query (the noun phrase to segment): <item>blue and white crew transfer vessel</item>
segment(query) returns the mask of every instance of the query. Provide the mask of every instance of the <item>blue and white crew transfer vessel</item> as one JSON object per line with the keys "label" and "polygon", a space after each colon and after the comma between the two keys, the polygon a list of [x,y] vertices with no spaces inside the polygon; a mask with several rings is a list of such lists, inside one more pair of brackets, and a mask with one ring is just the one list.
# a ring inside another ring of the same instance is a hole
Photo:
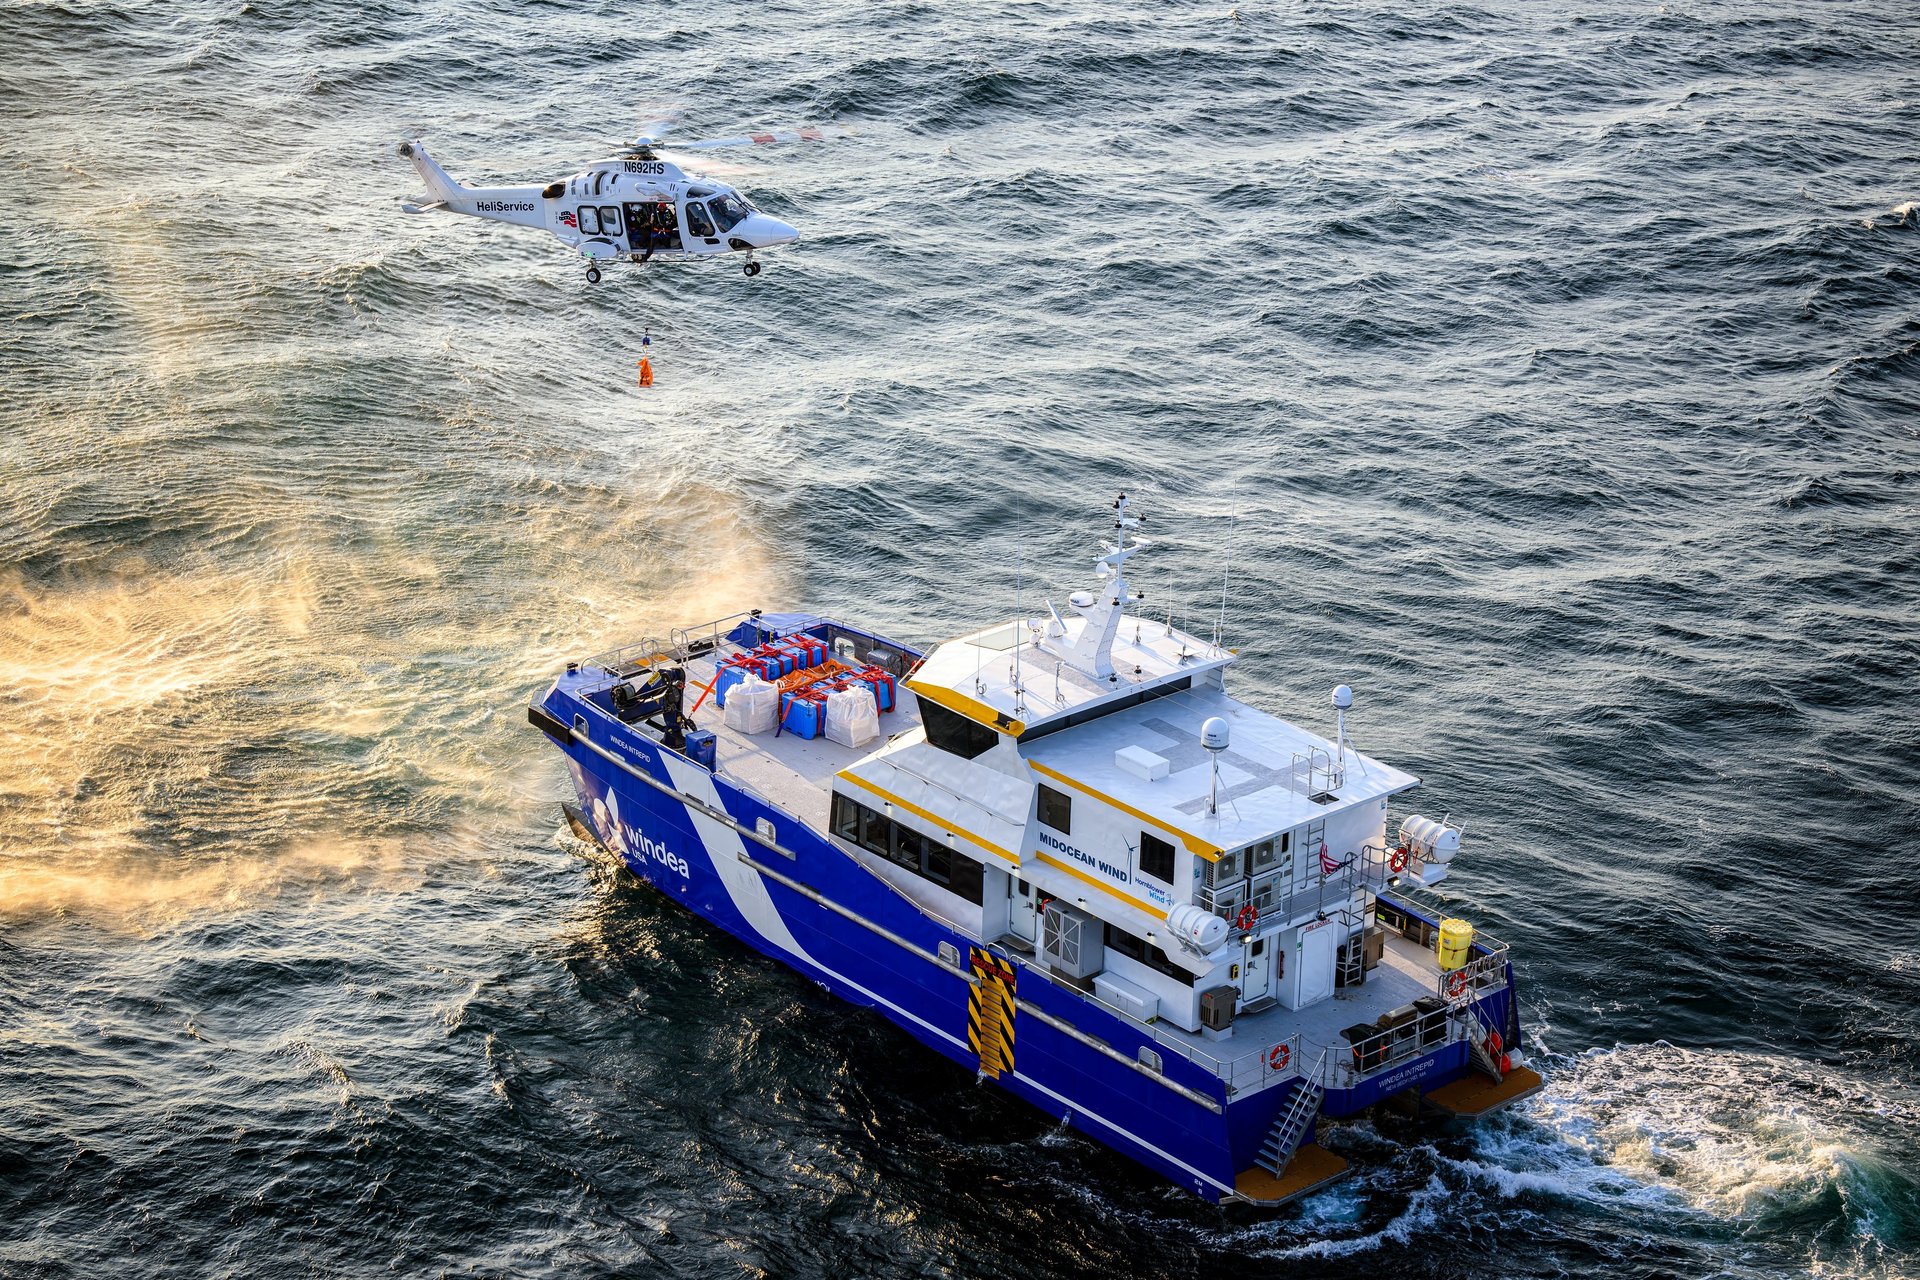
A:
{"label": "blue and white crew transfer vessel", "polygon": [[1396,1095],[1475,1116],[1541,1087],[1524,1062],[1508,948],[1443,911],[1428,891],[1446,877],[1461,844],[1456,826],[1390,809],[1419,779],[1357,751],[1345,732],[1351,691],[1334,689],[1331,739],[1254,708],[1227,692],[1234,652],[1138,612],[1124,572],[1139,520],[1120,497],[1093,586],[1039,617],[998,623],[924,653],[851,622],[809,614],[749,612],[567,666],[528,714],[566,753],[580,801],[569,820],[668,896],[844,999],[876,1010],[929,1047],[1208,1200],[1277,1204],[1341,1176],[1347,1162],[1318,1145],[1318,1118],[1347,1116]]}

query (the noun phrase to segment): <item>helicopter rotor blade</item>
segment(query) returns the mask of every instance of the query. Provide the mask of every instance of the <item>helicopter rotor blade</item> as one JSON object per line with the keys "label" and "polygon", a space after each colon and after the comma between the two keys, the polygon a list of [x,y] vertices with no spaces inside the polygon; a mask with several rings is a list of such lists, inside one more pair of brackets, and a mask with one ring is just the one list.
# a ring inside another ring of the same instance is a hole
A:
{"label": "helicopter rotor blade", "polygon": [[659,113],[636,124],[637,134],[625,144],[631,148],[660,145],[661,137],[678,123],[682,110],[676,105],[662,104],[649,109]]}
{"label": "helicopter rotor blade", "polygon": [[813,142],[843,139],[853,136],[852,130],[836,126],[810,126],[792,130],[753,133],[728,138],[701,140],[689,142],[659,142],[654,145],[674,150],[693,151],[780,143]]}

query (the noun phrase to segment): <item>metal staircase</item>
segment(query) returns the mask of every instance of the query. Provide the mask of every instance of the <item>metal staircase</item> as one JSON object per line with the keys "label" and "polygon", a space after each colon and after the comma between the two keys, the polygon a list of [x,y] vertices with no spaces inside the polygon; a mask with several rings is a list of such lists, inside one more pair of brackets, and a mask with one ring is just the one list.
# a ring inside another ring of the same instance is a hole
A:
{"label": "metal staircase", "polygon": [[1323,1080],[1327,1052],[1324,1048],[1311,1070],[1303,1076],[1301,1084],[1276,1120],[1255,1160],[1255,1164],[1277,1177],[1281,1175],[1317,1120],[1325,1091]]}
{"label": "metal staircase", "polygon": [[1490,1043],[1496,1032],[1474,1000],[1470,998],[1463,1004],[1468,1024],[1466,1029],[1470,1058],[1474,1066],[1497,1083],[1505,1082],[1505,1074],[1500,1070],[1499,1057],[1490,1049]]}

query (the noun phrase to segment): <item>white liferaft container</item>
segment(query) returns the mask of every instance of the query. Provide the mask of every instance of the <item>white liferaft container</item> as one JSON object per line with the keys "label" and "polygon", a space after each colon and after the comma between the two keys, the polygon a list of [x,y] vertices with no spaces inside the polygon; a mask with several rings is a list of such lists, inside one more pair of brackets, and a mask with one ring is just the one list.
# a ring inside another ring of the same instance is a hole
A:
{"label": "white liferaft container", "polygon": [[1416,814],[1403,820],[1400,827],[1400,838],[1425,862],[1444,864],[1449,862],[1459,853],[1461,834],[1458,829]]}
{"label": "white liferaft container", "polygon": [[1184,938],[1204,953],[1209,953],[1226,940],[1228,933],[1228,924],[1224,919],[1196,904],[1181,904],[1173,908],[1168,917],[1169,928]]}
{"label": "white liferaft container", "polygon": [[824,733],[829,740],[850,747],[860,747],[880,737],[877,703],[872,688],[862,685],[829,693],[826,698]]}
{"label": "white liferaft container", "polygon": [[775,729],[778,713],[779,692],[776,686],[757,677],[749,675],[730,690],[724,712],[724,722],[729,728],[748,734],[770,733]]}

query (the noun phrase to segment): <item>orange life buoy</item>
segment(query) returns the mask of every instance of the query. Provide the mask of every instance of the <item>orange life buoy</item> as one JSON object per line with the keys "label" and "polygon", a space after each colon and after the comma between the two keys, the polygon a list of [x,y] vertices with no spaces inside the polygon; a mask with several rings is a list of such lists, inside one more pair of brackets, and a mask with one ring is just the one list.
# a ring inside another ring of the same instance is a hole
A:
{"label": "orange life buoy", "polygon": [[1290,1060],[1290,1047],[1285,1043],[1281,1043],[1271,1049],[1267,1059],[1269,1067],[1276,1071],[1285,1070]]}
{"label": "orange life buoy", "polygon": [[1251,902],[1243,906],[1235,917],[1234,928],[1242,933],[1249,932],[1257,925],[1259,917],[1258,910]]}
{"label": "orange life buoy", "polygon": [[1449,998],[1458,998],[1466,992],[1467,986],[1467,976],[1464,970],[1456,970],[1449,977],[1447,984],[1447,994]]}
{"label": "orange life buoy", "polygon": [[1394,849],[1389,864],[1392,871],[1397,874],[1405,870],[1408,864],[1411,852],[1407,846],[1403,845]]}

